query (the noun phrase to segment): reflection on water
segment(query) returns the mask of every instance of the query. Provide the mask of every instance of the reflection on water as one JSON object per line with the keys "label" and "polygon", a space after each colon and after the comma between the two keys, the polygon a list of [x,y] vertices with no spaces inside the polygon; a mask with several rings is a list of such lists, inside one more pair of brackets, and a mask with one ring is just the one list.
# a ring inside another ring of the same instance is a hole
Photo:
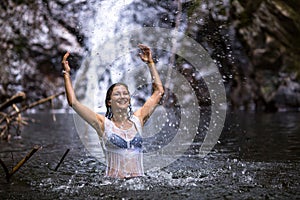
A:
{"label": "reflection on water", "polygon": [[[14,140],[10,143],[0,142],[0,157],[10,168],[28,153],[34,145],[38,144],[43,146],[12,178],[9,183],[6,182],[3,170],[0,170],[0,199],[32,199],[38,196],[42,199],[130,199],[168,199],[172,198],[179,199],[213,199],[217,198],[226,199],[275,199],[296,198],[300,195],[298,191],[299,187],[300,148],[299,144],[300,140],[300,113],[277,113],[273,114],[253,113],[233,113],[228,115],[225,127],[219,142],[211,153],[201,160],[197,155],[192,147],[185,155],[164,169],[147,173],[145,177],[122,180],[109,179],[103,177],[105,166],[93,157],[89,153],[84,147],[76,132],[72,115],[60,114],[56,116],[57,122],[51,121],[52,116],[48,114],[39,114],[29,115],[37,121],[24,129],[22,140]],[[57,172],[53,170],[68,147],[71,150]],[[199,148],[195,144],[193,148]]]}
{"label": "reflection on water", "polygon": [[300,160],[300,113],[287,113],[283,112],[275,113],[242,113],[236,113],[229,115],[229,119],[227,122],[226,127],[222,135],[222,142],[220,151],[226,151],[238,153],[239,158],[252,161],[277,161]]}

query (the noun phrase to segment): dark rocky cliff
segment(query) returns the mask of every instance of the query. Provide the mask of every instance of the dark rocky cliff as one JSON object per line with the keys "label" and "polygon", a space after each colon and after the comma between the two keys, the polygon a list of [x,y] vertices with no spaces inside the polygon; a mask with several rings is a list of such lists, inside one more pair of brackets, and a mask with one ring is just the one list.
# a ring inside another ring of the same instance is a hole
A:
{"label": "dark rocky cliff", "polygon": [[[192,37],[204,46],[218,63],[226,85],[228,101],[232,108],[275,111],[282,108],[289,108],[298,109],[300,105],[300,63],[299,52],[300,40],[298,36],[300,31],[300,17],[299,13],[300,3],[296,1],[271,1],[263,0],[246,2],[234,0],[229,2],[225,1],[188,1],[182,4],[181,16],[186,18],[180,22],[185,24],[186,34]],[[72,50],[71,65],[79,67],[86,48],[85,40],[88,36],[88,30],[82,19],[88,19],[94,16],[94,1],[70,0],[71,1],[59,0],[54,1],[40,0],[33,1],[5,0],[0,2],[0,47],[1,51],[0,68],[0,102],[18,91],[25,91],[29,100],[34,100],[63,90],[63,83],[60,74],[61,70],[60,59],[66,50]],[[163,26],[168,23],[175,27],[178,6],[172,1],[159,2],[143,1],[143,5],[158,8],[155,16],[147,22],[154,22],[148,25]],[[128,8],[141,12],[134,5]],[[61,103],[55,105],[60,108]],[[134,2],[138,5],[138,1]]]}
{"label": "dark rocky cliff", "polygon": [[[300,75],[300,41],[299,37],[300,31],[300,15],[298,11],[300,7],[300,1],[278,1],[280,0],[266,1],[260,0],[258,1],[248,1],[248,4],[243,1],[234,1],[232,11],[232,23],[236,24],[237,34],[241,41],[246,53],[249,58],[249,62],[248,71],[243,70],[242,72],[245,77],[250,80],[251,84],[247,81],[245,86],[250,89],[250,95],[257,107],[261,107],[270,110],[276,110],[281,107],[299,107],[300,103],[300,87],[299,83]],[[244,91],[242,85],[242,80],[237,79],[238,91],[234,91],[243,95]],[[232,97],[233,101],[239,102],[238,94]]]}
{"label": "dark rocky cliff", "polygon": [[299,83],[300,71],[299,41],[300,27],[300,16],[297,11],[300,7],[299,1],[262,1],[242,1],[232,1],[227,4],[222,3],[218,1],[214,3],[207,3],[207,7],[194,6],[191,11],[188,32],[202,44],[211,52],[212,57],[218,61],[220,65],[220,70],[225,80],[229,102],[232,108],[274,111],[281,109],[298,109],[300,104],[300,87]]}
{"label": "dark rocky cliff", "polygon": [[[28,101],[34,101],[41,98],[58,92],[63,90],[63,83],[60,75],[61,69],[60,61],[63,54],[68,50],[72,50],[72,57],[70,61],[75,66],[79,66],[84,46],[84,31],[80,22],[80,18],[87,18],[93,15],[89,8],[89,4],[83,1],[55,1],[37,0],[31,1],[5,0],[0,2],[0,13],[1,17],[0,22],[0,50],[1,48],[0,71],[1,76],[0,83],[0,102],[19,91],[25,91]],[[56,104],[60,108],[61,103]]]}

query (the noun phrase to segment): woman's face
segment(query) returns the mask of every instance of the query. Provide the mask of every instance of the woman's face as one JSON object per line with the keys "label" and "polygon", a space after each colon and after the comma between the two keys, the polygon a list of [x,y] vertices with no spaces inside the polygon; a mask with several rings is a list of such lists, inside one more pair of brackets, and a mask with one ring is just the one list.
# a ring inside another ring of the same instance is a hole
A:
{"label": "woman's face", "polygon": [[127,108],[129,107],[130,103],[130,96],[129,92],[125,86],[121,85],[118,85],[114,87],[111,95],[111,101],[110,99],[109,104],[111,107],[113,112],[127,112]]}

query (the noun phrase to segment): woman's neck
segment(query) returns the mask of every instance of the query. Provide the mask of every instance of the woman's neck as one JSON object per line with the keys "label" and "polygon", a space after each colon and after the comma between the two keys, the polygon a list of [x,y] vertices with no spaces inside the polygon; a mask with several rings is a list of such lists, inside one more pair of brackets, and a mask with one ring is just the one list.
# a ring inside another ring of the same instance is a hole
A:
{"label": "woman's neck", "polygon": [[128,118],[127,114],[125,115],[113,115],[112,119],[111,119],[115,125],[116,126],[121,129],[125,129],[125,130],[129,129],[132,125],[132,124]]}
{"label": "woman's neck", "polygon": [[119,113],[115,114],[114,114],[112,118],[113,121],[119,123],[123,123],[127,121],[128,120],[128,116],[126,112],[126,114],[122,114]]}

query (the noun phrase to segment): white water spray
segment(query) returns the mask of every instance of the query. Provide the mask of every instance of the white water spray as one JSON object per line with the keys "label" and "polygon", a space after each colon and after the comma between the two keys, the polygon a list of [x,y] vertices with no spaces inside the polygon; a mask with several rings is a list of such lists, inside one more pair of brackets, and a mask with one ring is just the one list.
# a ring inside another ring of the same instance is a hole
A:
{"label": "white water spray", "polygon": [[[92,32],[89,42],[90,47],[89,54],[84,61],[76,78],[76,86],[83,91],[81,102],[94,110],[101,112],[105,112],[104,103],[104,99],[109,85],[116,82],[124,82],[128,85],[131,92],[136,90],[138,86],[143,86],[150,83],[150,74],[145,64],[141,62],[137,55],[137,44],[142,42],[148,45],[153,49],[159,49],[164,51],[173,53],[185,59],[198,71],[200,75],[206,75],[203,78],[207,85],[210,92],[212,107],[212,114],[208,133],[205,138],[200,150],[200,156],[205,156],[212,148],[217,141],[222,129],[225,118],[225,110],[219,108],[226,104],[226,98],[224,86],[221,77],[215,64],[203,47],[194,40],[175,30],[152,27],[144,27],[124,20],[120,20],[120,13],[127,12],[123,9],[132,1],[123,1],[123,5],[115,5],[116,1],[104,1],[99,4],[99,9],[92,27],[91,28]],[[178,130],[172,133],[174,137],[166,144],[153,151],[145,151],[144,156],[145,170],[155,170],[169,165],[182,155],[189,147],[192,143],[198,129],[200,117],[199,109],[196,95],[190,84],[183,75],[178,72],[175,68],[170,68],[166,54],[165,57],[161,57],[157,65],[158,70],[163,82],[173,92],[177,99],[181,114]],[[105,164],[104,157],[97,134],[76,115],[74,118],[77,130],[82,141],[92,155]],[[164,124],[169,120],[166,113],[165,107],[161,106],[152,115],[149,122],[153,119],[155,123],[150,123],[144,129],[152,135],[146,135],[146,137],[154,136],[158,134]],[[113,15],[111,23],[106,19]],[[111,14],[103,14],[108,12]],[[176,45],[177,48],[172,48]]]}

